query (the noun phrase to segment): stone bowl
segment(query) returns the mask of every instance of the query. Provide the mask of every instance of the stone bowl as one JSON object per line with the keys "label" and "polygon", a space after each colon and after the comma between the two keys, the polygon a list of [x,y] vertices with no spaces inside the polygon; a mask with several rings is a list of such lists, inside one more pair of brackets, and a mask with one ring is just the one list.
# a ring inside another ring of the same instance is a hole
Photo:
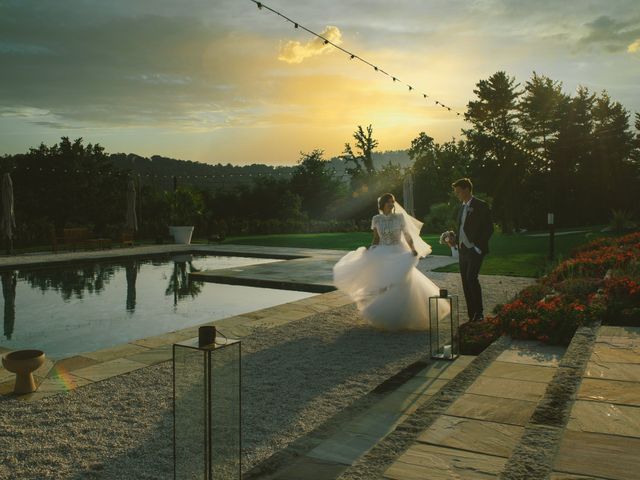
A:
{"label": "stone bowl", "polygon": [[32,373],[43,365],[45,361],[45,355],[43,351],[32,349],[30,350],[20,350],[11,352],[2,357],[2,364],[6,370],[16,374],[14,393],[19,394],[33,393],[36,389],[36,385]]}

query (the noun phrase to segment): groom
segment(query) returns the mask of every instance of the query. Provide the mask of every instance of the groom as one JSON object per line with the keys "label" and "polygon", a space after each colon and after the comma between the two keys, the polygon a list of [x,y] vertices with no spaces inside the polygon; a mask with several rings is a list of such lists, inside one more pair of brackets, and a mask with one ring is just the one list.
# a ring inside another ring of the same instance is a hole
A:
{"label": "groom", "polygon": [[493,231],[493,224],[490,210],[487,203],[473,196],[473,186],[471,180],[463,177],[452,184],[456,197],[462,202],[457,219],[457,230],[456,241],[459,252],[459,262],[464,294],[470,322],[483,319],[483,306],[481,286],[478,279],[478,275],[485,255],[489,252],[488,243]]}

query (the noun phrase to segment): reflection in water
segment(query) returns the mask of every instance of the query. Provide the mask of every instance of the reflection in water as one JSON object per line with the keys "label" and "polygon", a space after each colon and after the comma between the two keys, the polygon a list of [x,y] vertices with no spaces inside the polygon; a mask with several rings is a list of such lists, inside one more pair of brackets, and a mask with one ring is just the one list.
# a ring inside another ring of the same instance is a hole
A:
{"label": "reflection in water", "polygon": [[70,268],[60,267],[56,269],[51,269],[36,271],[26,271],[20,273],[20,279],[25,280],[30,284],[32,288],[41,290],[43,292],[50,290],[54,290],[59,292],[64,300],[68,301],[74,296],[81,300],[84,296],[85,292],[99,294],[105,287],[113,277],[116,272],[118,267],[113,265],[95,264],[85,265],[74,268]]}
{"label": "reflection in water", "polygon": [[136,300],[136,282],[138,273],[140,269],[140,264],[136,261],[132,261],[127,263],[125,267],[126,271],[127,291],[126,302],[126,310],[131,313],[135,312]]}
{"label": "reflection in water", "polygon": [[6,271],[1,274],[2,289],[4,301],[4,334],[7,339],[11,339],[14,330],[15,318],[15,304],[17,280],[17,272],[13,271]]}
{"label": "reflection in water", "polygon": [[[173,258],[174,263],[173,272],[164,295],[173,295],[174,299],[174,306],[177,306],[179,300],[188,297],[195,298],[201,292],[203,281],[190,281],[189,273],[199,271],[193,264],[193,255],[180,255]],[[187,271],[187,264],[189,267],[189,271]]]}
{"label": "reflection in water", "polygon": [[0,329],[0,349],[36,348],[45,351],[50,358],[59,359],[124,343],[137,339],[162,334],[263,308],[312,296],[308,293],[262,289],[189,280],[190,274],[198,270],[211,270],[274,262],[274,260],[231,257],[201,256],[172,258],[164,255],[158,257],[115,259],[108,263],[98,264],[55,265],[39,270],[18,270],[8,269],[0,272],[4,305],[0,306],[0,312],[4,311],[4,335]]}

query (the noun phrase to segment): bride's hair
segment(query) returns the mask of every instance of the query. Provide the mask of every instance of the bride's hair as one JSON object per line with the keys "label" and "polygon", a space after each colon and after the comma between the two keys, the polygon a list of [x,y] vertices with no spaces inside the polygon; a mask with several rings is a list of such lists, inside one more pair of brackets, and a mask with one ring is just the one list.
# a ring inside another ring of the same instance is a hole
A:
{"label": "bride's hair", "polygon": [[384,206],[391,198],[395,203],[395,198],[393,194],[391,193],[385,193],[378,198],[378,209],[381,213],[382,211]]}

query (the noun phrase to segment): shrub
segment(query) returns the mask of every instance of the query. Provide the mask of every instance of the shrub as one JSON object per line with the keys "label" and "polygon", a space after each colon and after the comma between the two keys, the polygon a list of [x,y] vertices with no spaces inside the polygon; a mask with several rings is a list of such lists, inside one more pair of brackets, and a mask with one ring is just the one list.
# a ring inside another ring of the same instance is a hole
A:
{"label": "shrub", "polygon": [[428,214],[424,218],[425,228],[424,226],[425,231],[436,232],[440,232],[450,230],[455,228],[455,222],[457,207],[448,203],[436,203],[431,206]]}
{"label": "shrub", "polygon": [[567,344],[579,326],[588,324],[597,319],[610,324],[640,326],[640,231],[623,236],[599,238],[578,249],[572,257],[562,262],[548,275],[537,283],[522,290],[512,302],[495,307],[494,315],[485,322],[463,325],[461,329],[461,340],[467,352],[480,350],[486,347],[492,338],[505,334],[517,339],[536,340],[550,343]]}
{"label": "shrub", "polygon": [[473,322],[468,322],[460,326],[460,346],[461,354],[466,355],[478,355],[500,336],[493,318],[489,318],[483,321]]}
{"label": "shrub", "polygon": [[621,210],[612,210],[612,216],[610,222],[610,226],[613,231],[620,233],[626,230],[632,229],[635,226],[632,217],[632,213],[627,211]]}

